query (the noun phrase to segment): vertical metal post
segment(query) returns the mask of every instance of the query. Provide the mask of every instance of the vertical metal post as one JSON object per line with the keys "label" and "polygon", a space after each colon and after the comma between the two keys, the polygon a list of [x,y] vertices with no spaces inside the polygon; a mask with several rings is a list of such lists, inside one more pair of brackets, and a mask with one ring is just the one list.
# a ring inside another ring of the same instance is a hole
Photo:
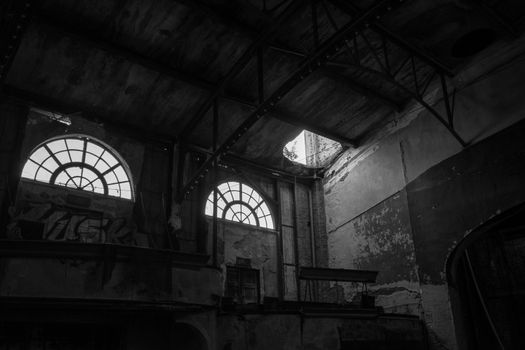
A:
{"label": "vertical metal post", "polygon": [[319,44],[319,34],[318,25],[317,4],[317,0],[311,0],[312,21],[313,29],[314,47],[318,48]]}
{"label": "vertical metal post", "polygon": [[451,109],[449,98],[447,86],[446,79],[443,73],[440,73],[440,77],[442,88],[443,97],[446,109],[447,116],[450,127],[452,128],[454,127],[453,112],[452,107]]}
{"label": "vertical metal post", "polygon": [[297,185],[296,178],[294,175],[293,190],[293,194],[294,224],[294,234],[295,268],[296,287],[297,291],[297,301],[300,301],[301,292],[299,276],[299,254],[298,223],[297,199]]}
{"label": "vertical metal post", "polygon": [[184,193],[182,193],[184,184],[184,173],[186,153],[185,147],[182,141],[183,140],[179,140],[177,148],[178,148],[177,172],[176,185],[176,189],[177,197],[182,199],[183,197],[184,199]]}
{"label": "vertical metal post", "polygon": [[[213,204],[213,216],[212,223],[213,221],[212,238],[212,258],[214,266],[218,266],[218,258],[217,254],[218,248],[217,246],[218,242],[218,232],[217,211],[217,207],[218,195],[217,191],[218,169],[218,161],[216,158],[213,163],[213,191],[214,195]],[[212,147],[214,153],[217,149],[218,133],[218,124],[219,110],[218,101],[216,98],[213,105],[213,133],[212,140],[213,138],[213,143]]]}
{"label": "vertical metal post", "polygon": [[278,296],[280,301],[284,300],[284,291],[285,287],[284,274],[283,241],[282,220],[281,205],[280,182],[276,179],[274,183],[274,188],[277,205],[276,212],[276,229],[278,233],[277,240],[277,262],[278,266],[277,270],[278,278]]}
{"label": "vertical metal post", "polygon": [[166,217],[169,219],[171,215],[172,203],[174,199],[173,196],[173,176],[174,168],[173,170],[174,164],[174,153],[175,143],[171,142],[168,147],[169,147],[168,152],[169,161],[168,167],[169,171],[167,181],[167,196],[166,201],[167,199],[166,208]]}
{"label": "vertical metal post", "polygon": [[257,51],[257,60],[258,82],[258,102],[263,104],[264,100],[264,67],[263,54],[264,56],[263,48],[264,47],[260,46]]}

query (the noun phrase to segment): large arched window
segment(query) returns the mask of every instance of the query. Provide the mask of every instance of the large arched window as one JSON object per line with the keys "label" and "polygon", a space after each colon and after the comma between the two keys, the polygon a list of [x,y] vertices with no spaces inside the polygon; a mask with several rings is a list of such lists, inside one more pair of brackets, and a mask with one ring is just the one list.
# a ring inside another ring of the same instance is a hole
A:
{"label": "large arched window", "polygon": [[127,166],[114,151],[104,144],[89,137],[81,135],[68,135],[68,136],[49,140],[39,146],[32,152],[23,169],[22,178],[106,195],[128,199],[133,199],[132,185]]}
{"label": "large arched window", "polygon": [[[217,217],[232,221],[238,222],[270,229],[274,229],[274,223],[269,209],[262,196],[250,186],[237,182],[226,182],[217,187],[218,198],[217,199]],[[214,191],[212,191],[208,197],[205,210],[205,215],[213,216]]]}

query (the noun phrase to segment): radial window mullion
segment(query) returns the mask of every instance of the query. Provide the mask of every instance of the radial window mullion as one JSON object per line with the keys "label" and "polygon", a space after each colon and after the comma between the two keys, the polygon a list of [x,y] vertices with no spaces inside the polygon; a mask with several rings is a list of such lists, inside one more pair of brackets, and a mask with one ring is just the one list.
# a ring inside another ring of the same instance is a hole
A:
{"label": "radial window mullion", "polygon": [[105,176],[110,173],[112,174],[112,191],[111,195],[132,200],[133,196],[130,177],[123,162],[107,148],[85,136],[71,136],[63,138],[53,139],[43,144],[34,150],[28,158],[22,172],[22,177],[35,181],[54,184],[108,195],[107,182]]}

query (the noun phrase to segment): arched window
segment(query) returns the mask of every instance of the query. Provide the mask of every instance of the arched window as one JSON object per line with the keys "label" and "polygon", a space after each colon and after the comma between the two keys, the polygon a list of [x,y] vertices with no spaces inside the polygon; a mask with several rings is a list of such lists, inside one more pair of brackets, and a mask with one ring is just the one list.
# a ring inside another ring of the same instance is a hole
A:
{"label": "arched window", "polygon": [[22,178],[106,195],[128,199],[133,199],[133,190],[127,166],[114,151],[104,144],[89,137],[81,135],[68,136],[49,140],[37,147],[30,155],[22,171]]}
{"label": "arched window", "polygon": [[[237,182],[226,182],[217,187],[218,198],[217,201],[217,217],[229,220],[270,229],[274,228],[273,220],[269,209],[263,198],[250,186]],[[212,191],[208,197],[205,210],[205,215],[213,216],[214,191]]]}

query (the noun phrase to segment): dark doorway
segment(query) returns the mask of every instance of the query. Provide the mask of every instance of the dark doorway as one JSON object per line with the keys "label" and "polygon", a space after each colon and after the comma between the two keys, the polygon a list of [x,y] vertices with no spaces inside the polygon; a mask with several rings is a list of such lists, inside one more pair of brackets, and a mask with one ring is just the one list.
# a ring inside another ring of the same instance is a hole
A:
{"label": "dark doorway", "polygon": [[522,333],[525,328],[525,320],[522,316],[525,312],[525,206],[521,206],[500,215],[470,234],[457,248],[449,261],[448,277],[450,286],[457,292],[457,298],[451,298],[456,323],[460,322],[460,328],[465,338],[463,342],[469,349],[525,349],[525,338]]}
{"label": "dark doorway", "polygon": [[175,349],[207,350],[208,348],[206,340],[200,331],[194,327],[188,324],[184,323],[175,323],[172,334],[173,344]]}

